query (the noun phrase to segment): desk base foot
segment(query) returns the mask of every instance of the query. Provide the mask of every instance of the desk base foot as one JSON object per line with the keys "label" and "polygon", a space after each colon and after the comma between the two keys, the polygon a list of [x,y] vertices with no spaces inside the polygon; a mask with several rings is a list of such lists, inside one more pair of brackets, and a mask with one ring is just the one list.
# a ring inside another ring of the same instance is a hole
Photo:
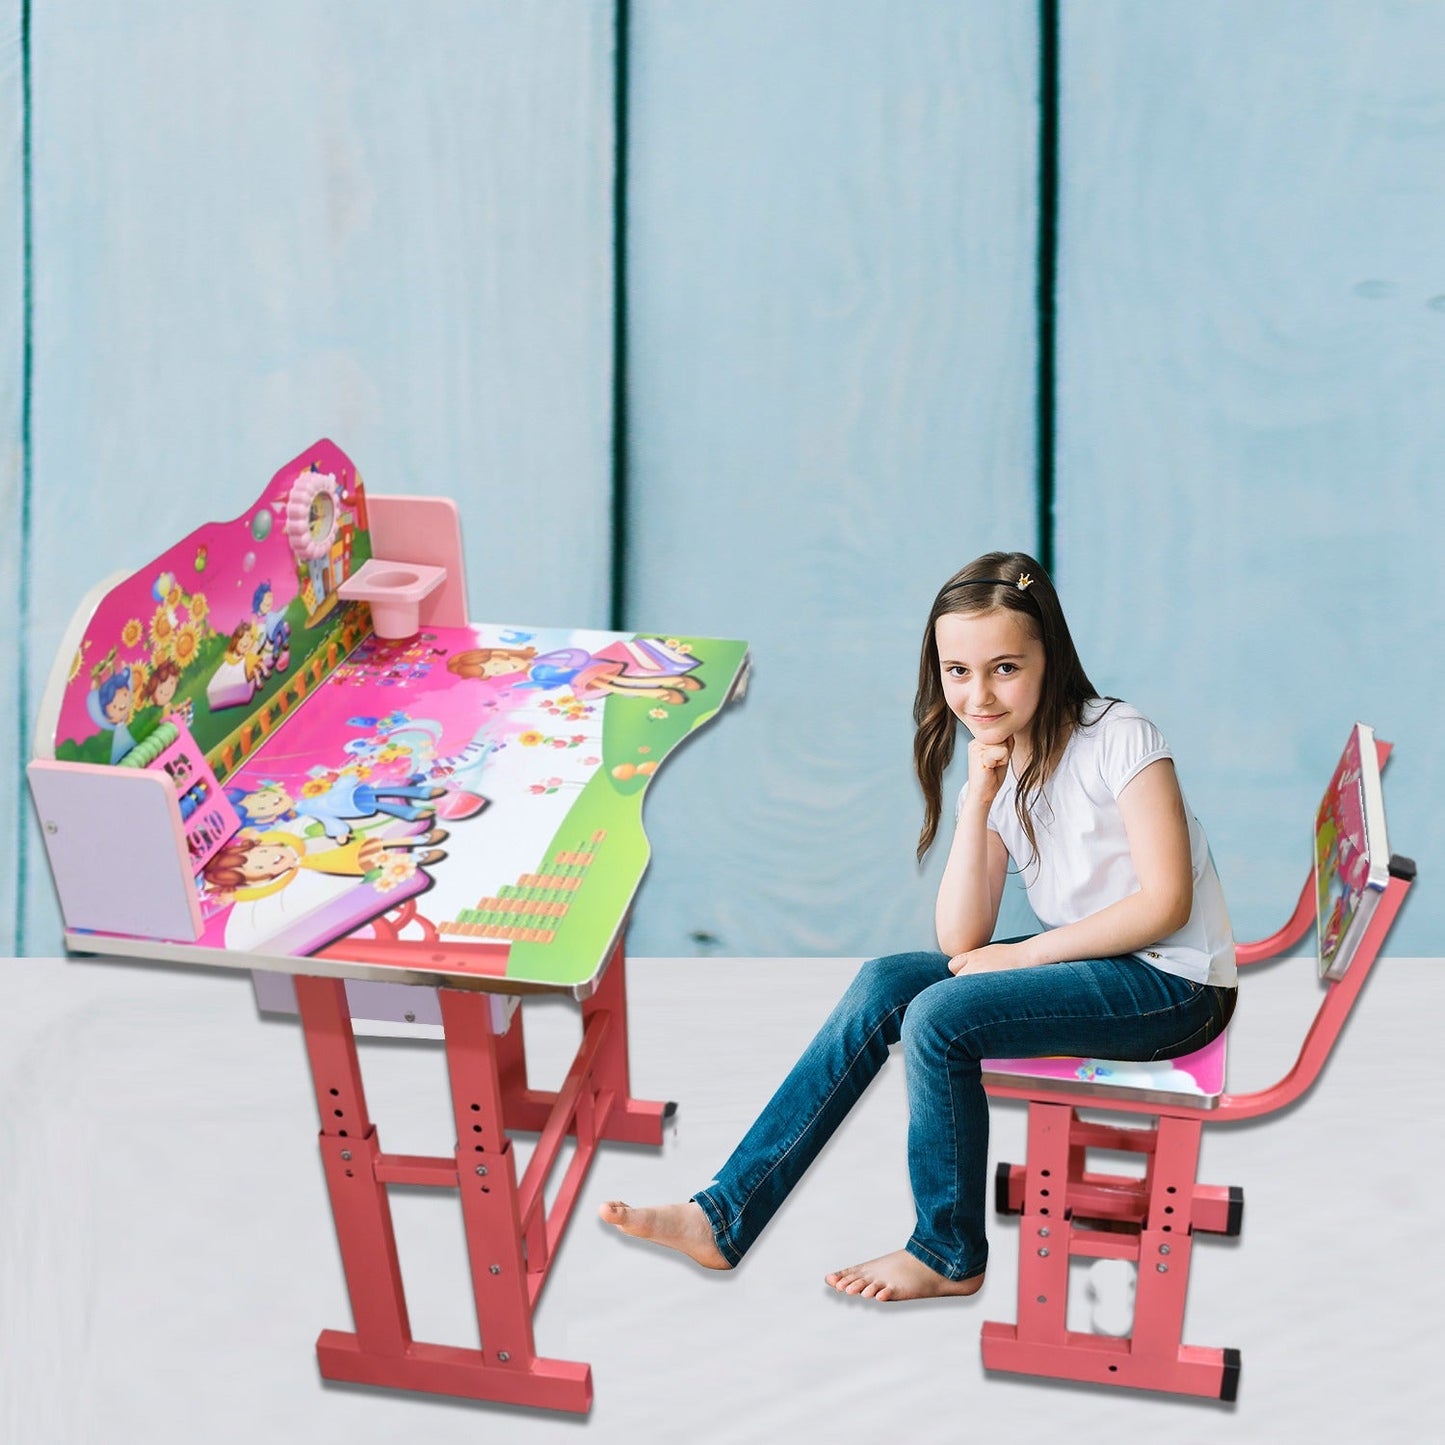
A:
{"label": "desk base foot", "polygon": [[331,1380],[584,1414],[590,1411],[592,1400],[591,1368],[589,1364],[536,1357],[525,1363],[493,1363],[479,1350],[413,1342],[401,1355],[383,1355],[364,1352],[355,1334],[327,1329],[317,1339],[317,1355],[321,1376]]}
{"label": "desk base foot", "polygon": [[1181,1345],[1174,1357],[1136,1354],[1129,1340],[1069,1331],[1058,1344],[1020,1340],[1017,1326],[987,1321],[982,1327],[981,1350],[985,1369],[1218,1399],[1228,1402],[1235,1401],[1241,1364],[1238,1350],[1215,1349]]}

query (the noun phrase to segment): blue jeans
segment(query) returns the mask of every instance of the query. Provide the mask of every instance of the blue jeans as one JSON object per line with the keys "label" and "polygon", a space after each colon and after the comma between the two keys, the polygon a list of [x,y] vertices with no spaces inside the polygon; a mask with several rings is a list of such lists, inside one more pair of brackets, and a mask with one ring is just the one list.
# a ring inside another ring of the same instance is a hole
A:
{"label": "blue jeans", "polygon": [[1221,1032],[1232,1012],[1236,991],[1195,984],[1133,957],[1087,960],[971,975],[951,975],[945,953],[913,951],[867,961],[845,994],[713,1182],[693,1197],[709,1218],[719,1251],[735,1266],[884,1063],[891,1045],[902,1040],[909,1105],[908,1164],[918,1220],[905,1249],[950,1281],[982,1274],[988,1257],[985,1230],[988,1114],[980,1067],[984,1058],[1066,1055],[1142,1061],[1173,1058],[1202,1047]]}

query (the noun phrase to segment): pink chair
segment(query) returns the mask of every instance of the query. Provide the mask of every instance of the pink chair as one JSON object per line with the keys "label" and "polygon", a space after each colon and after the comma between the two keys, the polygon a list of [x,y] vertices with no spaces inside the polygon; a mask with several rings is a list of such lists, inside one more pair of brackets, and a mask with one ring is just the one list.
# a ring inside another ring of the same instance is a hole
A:
{"label": "pink chair", "polygon": [[[1357,724],[1316,815],[1315,868],[1288,923],[1272,937],[1236,949],[1240,965],[1275,956],[1295,945],[1317,919],[1323,998],[1294,1066],[1272,1087],[1237,1096],[1224,1091],[1226,1034],[1195,1054],[1156,1065],[1072,1059],[986,1060],[983,1079],[991,1095],[1028,1101],[1027,1161],[997,1167],[996,1204],[1000,1212],[1020,1215],[1018,1323],[984,1323],[981,1352],[986,1369],[1235,1400],[1240,1370],[1239,1351],[1186,1345],[1181,1337],[1194,1232],[1239,1235],[1244,1205],[1241,1188],[1198,1183],[1197,1167],[1203,1124],[1254,1118],[1288,1106],[1310,1088],[1326,1061],[1416,874],[1412,860],[1388,853],[1379,771],[1391,747]],[[1070,1260],[1074,1257],[1126,1261],[1136,1270],[1132,1326],[1126,1337],[1067,1328]],[[1089,1148],[1143,1154],[1143,1178],[1089,1172]],[[1080,1109],[1119,1116],[1106,1124],[1081,1118]]]}

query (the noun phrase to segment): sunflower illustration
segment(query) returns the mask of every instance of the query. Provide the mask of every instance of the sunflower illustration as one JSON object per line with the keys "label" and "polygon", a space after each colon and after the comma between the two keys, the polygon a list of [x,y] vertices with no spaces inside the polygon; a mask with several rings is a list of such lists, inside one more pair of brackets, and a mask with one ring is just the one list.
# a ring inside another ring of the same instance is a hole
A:
{"label": "sunflower illustration", "polygon": [[208,615],[209,607],[204,594],[196,593],[191,595],[189,606],[189,614],[191,621],[200,624]]}
{"label": "sunflower illustration", "polygon": [[144,627],[138,618],[131,618],[123,627],[121,633],[121,645],[127,649],[133,649],[140,644],[144,635]]}
{"label": "sunflower illustration", "polygon": [[195,660],[199,649],[200,641],[196,627],[191,621],[183,624],[175,631],[172,644],[174,660],[184,670]]}
{"label": "sunflower illustration", "polygon": [[166,606],[163,605],[157,609],[150,622],[149,633],[152,644],[158,648],[163,645],[168,645],[174,632],[174,625]]}

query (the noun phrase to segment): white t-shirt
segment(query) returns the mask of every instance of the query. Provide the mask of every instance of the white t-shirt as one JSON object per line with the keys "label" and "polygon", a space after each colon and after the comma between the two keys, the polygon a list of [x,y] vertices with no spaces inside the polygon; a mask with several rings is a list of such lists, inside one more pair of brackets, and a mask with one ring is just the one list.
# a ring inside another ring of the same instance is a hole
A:
{"label": "white t-shirt", "polygon": [[[1085,706],[1083,725],[1073,730],[1056,770],[1035,798],[1031,812],[1039,850],[1037,862],[1015,811],[1016,780],[1011,769],[990,808],[987,825],[1000,836],[1023,879],[1032,910],[1046,929],[1074,923],[1140,890],[1117,798],[1127,783],[1152,761],[1173,757],[1160,731],[1130,705],[1094,699]],[[1200,983],[1235,986],[1237,979],[1232,931],[1220,884],[1202,828],[1186,804],[1193,872],[1193,906],[1185,927],[1135,954],[1163,971]]]}

